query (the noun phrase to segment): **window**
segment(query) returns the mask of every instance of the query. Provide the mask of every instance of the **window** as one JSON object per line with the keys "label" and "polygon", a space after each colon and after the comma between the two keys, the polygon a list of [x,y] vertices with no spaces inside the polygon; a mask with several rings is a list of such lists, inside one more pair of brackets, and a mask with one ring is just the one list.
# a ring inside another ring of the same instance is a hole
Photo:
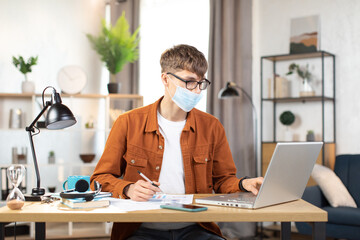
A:
{"label": "window", "polygon": [[[208,57],[209,34],[209,0],[141,0],[140,5],[140,24],[141,28],[140,55],[139,61],[140,69],[140,94],[144,96],[144,105],[151,104],[164,94],[164,88],[160,78],[161,70],[159,61],[162,52],[167,49],[178,44],[188,44],[196,47],[199,51],[203,52],[206,58]],[[206,111],[206,91],[201,101],[197,106],[199,110]]]}

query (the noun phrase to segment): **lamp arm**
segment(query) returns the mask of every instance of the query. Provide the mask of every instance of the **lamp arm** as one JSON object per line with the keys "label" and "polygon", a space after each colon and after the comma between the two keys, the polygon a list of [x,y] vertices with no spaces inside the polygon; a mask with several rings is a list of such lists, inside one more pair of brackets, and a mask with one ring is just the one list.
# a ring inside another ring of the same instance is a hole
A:
{"label": "lamp arm", "polygon": [[[258,142],[257,137],[257,112],[252,100],[252,99],[250,96],[242,87],[235,85],[236,88],[240,89],[243,94],[244,94],[251,104],[252,106],[254,122],[254,140],[255,162],[255,166],[256,176],[258,176],[258,159],[257,154],[258,150],[257,143]],[[260,174],[261,176],[261,173]]]}
{"label": "lamp arm", "polygon": [[42,116],[49,106],[51,106],[51,102],[47,101],[45,106],[44,107],[38,115],[31,124],[27,127],[26,126],[26,131],[33,132],[33,129],[36,123],[39,119]]}
{"label": "lamp arm", "polygon": [[32,153],[33,159],[35,170],[37,181],[37,188],[40,188],[40,174],[39,172],[37,160],[34,147],[33,138],[32,138],[33,136],[31,132],[32,131],[28,131],[29,135],[30,145]]}
{"label": "lamp arm", "polygon": [[[37,189],[33,189],[32,193],[39,193],[41,192],[40,187],[40,175],[38,167],[37,159],[34,146],[33,140],[33,136],[32,132],[34,132],[34,127],[36,123],[46,110],[51,104],[50,102],[46,102],[46,104],[42,110],[31,124],[25,129],[29,134],[30,145],[32,153],[34,164],[35,171],[37,180]],[[43,194],[38,194],[41,195]]]}

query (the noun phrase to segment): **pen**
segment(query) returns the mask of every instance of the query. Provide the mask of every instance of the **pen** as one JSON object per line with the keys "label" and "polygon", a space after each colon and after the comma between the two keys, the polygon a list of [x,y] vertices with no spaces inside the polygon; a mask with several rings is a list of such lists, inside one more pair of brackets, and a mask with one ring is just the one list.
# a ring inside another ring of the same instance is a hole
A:
{"label": "pen", "polygon": [[137,171],[142,178],[143,176],[143,178],[154,186],[160,189],[161,191],[162,193],[162,191],[159,187],[158,185],[157,185],[142,173],[139,171]]}

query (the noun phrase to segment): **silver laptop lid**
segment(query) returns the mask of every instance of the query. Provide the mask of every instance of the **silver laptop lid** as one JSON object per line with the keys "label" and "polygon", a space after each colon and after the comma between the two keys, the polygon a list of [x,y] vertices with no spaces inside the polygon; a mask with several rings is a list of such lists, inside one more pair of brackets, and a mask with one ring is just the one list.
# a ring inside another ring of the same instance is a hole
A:
{"label": "silver laptop lid", "polygon": [[323,144],[322,142],[304,142],[298,143],[279,143],[277,144],[268,168],[264,177],[264,181],[260,189],[254,205],[253,207],[256,208],[296,200],[301,198],[305,188]]}

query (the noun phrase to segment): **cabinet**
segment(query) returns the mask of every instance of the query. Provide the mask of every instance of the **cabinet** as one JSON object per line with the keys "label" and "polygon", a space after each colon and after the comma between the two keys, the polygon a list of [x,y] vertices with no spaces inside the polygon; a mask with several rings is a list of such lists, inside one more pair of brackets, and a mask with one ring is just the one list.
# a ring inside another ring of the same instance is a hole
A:
{"label": "cabinet", "polygon": [[[310,130],[314,131],[315,135],[315,141],[321,141],[325,143],[321,153],[317,159],[317,163],[331,167],[334,167],[335,155],[336,132],[335,113],[335,55],[325,51],[319,51],[317,52],[300,54],[284,55],[274,55],[261,57],[261,74],[260,72],[261,88],[261,119],[260,124],[261,158],[260,172],[264,176],[277,142],[292,141],[306,141],[306,133]],[[311,82],[313,90],[310,94],[300,94],[302,81],[296,75],[298,74],[286,75],[289,70],[289,65],[294,63],[304,67],[307,66],[312,77]],[[295,116],[295,120],[293,124],[289,126],[283,126],[278,117],[285,111],[291,111]],[[291,137],[290,139],[284,134],[290,132]]]}
{"label": "cabinet", "polygon": [[[123,112],[143,105],[143,96],[132,94],[111,94],[107,95],[95,94],[77,94],[73,95],[61,94],[61,97],[64,104],[71,109],[78,122],[72,127],[61,130],[48,130],[44,128],[40,128],[40,134],[33,137],[37,156],[41,179],[41,186],[47,190],[54,186],[57,192],[62,190],[62,182],[70,175],[90,175],[101,155],[107,138],[113,123],[117,116]],[[27,162],[24,163],[28,169],[26,181],[26,192],[30,194],[32,187],[36,187],[36,178],[34,172],[33,161],[29,144],[28,134],[25,129],[39,113],[42,107],[42,103],[41,94],[0,93],[0,151],[1,155],[0,162],[0,167],[8,167],[13,161],[12,148],[25,149]],[[95,159],[90,163],[83,163],[78,155],[84,153],[91,153],[95,154]],[[13,113],[16,109],[19,114],[11,118],[14,123],[14,117],[18,117],[15,124],[10,123],[10,115],[11,109]],[[55,152],[55,163],[48,162],[49,151]],[[46,95],[45,101],[50,99],[50,95]],[[42,116],[39,121],[45,120]]]}

